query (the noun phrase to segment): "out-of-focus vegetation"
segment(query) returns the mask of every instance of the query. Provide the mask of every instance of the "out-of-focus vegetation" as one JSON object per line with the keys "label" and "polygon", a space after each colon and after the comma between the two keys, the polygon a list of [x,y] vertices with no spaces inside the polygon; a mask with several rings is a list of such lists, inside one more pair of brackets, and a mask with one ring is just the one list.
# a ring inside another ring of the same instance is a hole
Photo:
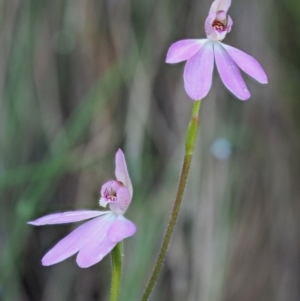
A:
{"label": "out-of-focus vegetation", "polygon": [[[137,235],[125,241],[125,263],[121,301],[138,301],[152,268],[175,196],[182,159],[184,137],[192,104],[183,90],[183,63],[173,66],[163,63],[169,44],[179,39],[204,37],[204,22],[211,3],[207,0],[188,1],[86,0],[0,0],[0,184],[1,192],[0,215],[0,301],[27,301],[108,300],[110,273],[109,255],[100,263],[88,269],[78,269],[73,258],[51,267],[42,267],[39,260],[51,246],[74,227],[69,225],[34,228],[25,222],[49,213],[80,208],[97,209],[101,184],[113,177],[115,151],[121,146],[126,155],[135,190],[134,198],[127,216],[138,225]],[[151,300],[225,301],[295,301],[300,299],[300,218],[299,186],[300,174],[300,98],[300,41],[299,36],[300,4],[297,0],[261,1],[234,1],[229,12],[234,22],[233,29],[224,42],[247,52],[259,60],[269,76],[269,84],[262,86],[246,77],[252,96],[248,102],[240,102],[226,90],[216,73],[212,89],[202,105],[200,133],[181,213],[162,273]]]}

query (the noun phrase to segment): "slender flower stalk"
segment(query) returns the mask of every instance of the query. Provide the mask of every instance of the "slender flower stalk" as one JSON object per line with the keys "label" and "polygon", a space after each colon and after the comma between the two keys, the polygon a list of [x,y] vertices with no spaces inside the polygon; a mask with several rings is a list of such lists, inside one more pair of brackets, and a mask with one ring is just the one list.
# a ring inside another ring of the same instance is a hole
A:
{"label": "slender flower stalk", "polygon": [[112,267],[112,275],[111,288],[110,301],[117,301],[118,299],[120,288],[121,281],[122,267],[122,257],[123,247],[122,242],[119,242],[112,251],[111,253]]}
{"label": "slender flower stalk", "polygon": [[161,269],[172,235],[175,227],[179,212],[184,191],[186,185],[187,179],[189,172],[195,144],[199,125],[199,113],[201,102],[201,100],[196,100],[193,105],[192,113],[186,136],[184,160],[181,175],[176,197],[170,219],[164,239],[153,271],[147,286],[143,295],[141,301],[146,301],[148,299],[157,279]]}

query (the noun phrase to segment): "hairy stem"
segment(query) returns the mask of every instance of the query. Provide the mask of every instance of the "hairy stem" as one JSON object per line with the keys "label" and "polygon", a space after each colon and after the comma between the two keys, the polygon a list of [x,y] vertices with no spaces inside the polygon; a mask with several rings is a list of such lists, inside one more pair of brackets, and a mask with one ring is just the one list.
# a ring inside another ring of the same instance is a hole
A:
{"label": "hairy stem", "polygon": [[194,102],[192,111],[191,120],[190,120],[186,136],[185,147],[185,152],[183,165],[179,183],[177,193],[175,200],[167,229],[160,251],[153,271],[147,286],[143,295],[141,301],[146,301],[149,297],[157,280],[159,274],[171,239],[172,234],[174,230],[178,216],[183,195],[186,184],[189,171],[194,150],[199,124],[199,112],[201,103],[201,99]]}
{"label": "hairy stem", "polygon": [[118,299],[120,288],[121,281],[122,265],[122,255],[123,247],[122,242],[119,242],[114,248],[111,253],[112,265],[112,277],[111,288],[110,301],[117,301]]}

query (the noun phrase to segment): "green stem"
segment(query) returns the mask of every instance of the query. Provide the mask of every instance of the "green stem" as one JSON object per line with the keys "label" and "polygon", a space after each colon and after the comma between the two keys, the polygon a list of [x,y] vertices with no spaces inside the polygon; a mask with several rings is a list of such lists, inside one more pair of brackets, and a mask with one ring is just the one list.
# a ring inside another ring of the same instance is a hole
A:
{"label": "green stem", "polygon": [[122,265],[122,255],[123,247],[122,242],[119,242],[112,251],[111,253],[112,263],[112,275],[111,290],[110,301],[117,301],[118,299],[120,288],[121,281]]}
{"label": "green stem", "polygon": [[152,291],[162,266],[172,234],[174,230],[177,219],[179,212],[182,199],[191,163],[192,158],[197,135],[199,124],[199,112],[201,103],[201,99],[194,102],[194,103],[190,122],[188,128],[186,136],[185,149],[185,153],[183,165],[179,184],[176,197],[170,219],[164,239],[153,271],[147,286],[143,295],[141,301],[145,301],[149,298],[151,291]]}

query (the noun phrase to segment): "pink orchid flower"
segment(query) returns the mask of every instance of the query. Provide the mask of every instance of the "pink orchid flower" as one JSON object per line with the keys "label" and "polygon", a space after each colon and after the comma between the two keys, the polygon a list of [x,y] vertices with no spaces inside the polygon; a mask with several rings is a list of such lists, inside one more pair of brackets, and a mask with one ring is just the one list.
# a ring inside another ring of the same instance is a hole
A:
{"label": "pink orchid flower", "polygon": [[126,238],[133,235],[136,231],[136,226],[130,221],[123,216],[131,201],[133,193],[132,184],[127,169],[125,158],[123,152],[119,149],[116,154],[116,167],[115,172],[116,180],[109,181],[102,186],[101,193],[100,205],[105,207],[108,203],[111,210],[107,211],[95,211],[85,210],[66,212],[47,215],[29,223],[36,226],[70,223],[81,221],[93,218],[80,226],[60,241],[43,257],[42,263],[45,267],[62,261],[78,252],[76,260],[79,267],[86,268],[97,263],[114,248],[117,243]]}
{"label": "pink orchid flower", "polygon": [[205,22],[205,28],[207,39],[191,39],[181,40],[171,45],[167,54],[166,62],[172,64],[187,60],[184,71],[184,81],[185,89],[190,98],[194,100],[198,100],[204,98],[208,93],[212,83],[212,77],[215,60],[219,74],[225,86],[237,97],[242,100],[246,100],[250,97],[250,93],[240,73],[239,68],[262,84],[268,83],[267,76],[260,64],[251,56],[237,49],[220,42],[231,29],[233,22],[230,16],[226,15],[231,4],[231,0],[215,0],[212,4],[207,18]]}

